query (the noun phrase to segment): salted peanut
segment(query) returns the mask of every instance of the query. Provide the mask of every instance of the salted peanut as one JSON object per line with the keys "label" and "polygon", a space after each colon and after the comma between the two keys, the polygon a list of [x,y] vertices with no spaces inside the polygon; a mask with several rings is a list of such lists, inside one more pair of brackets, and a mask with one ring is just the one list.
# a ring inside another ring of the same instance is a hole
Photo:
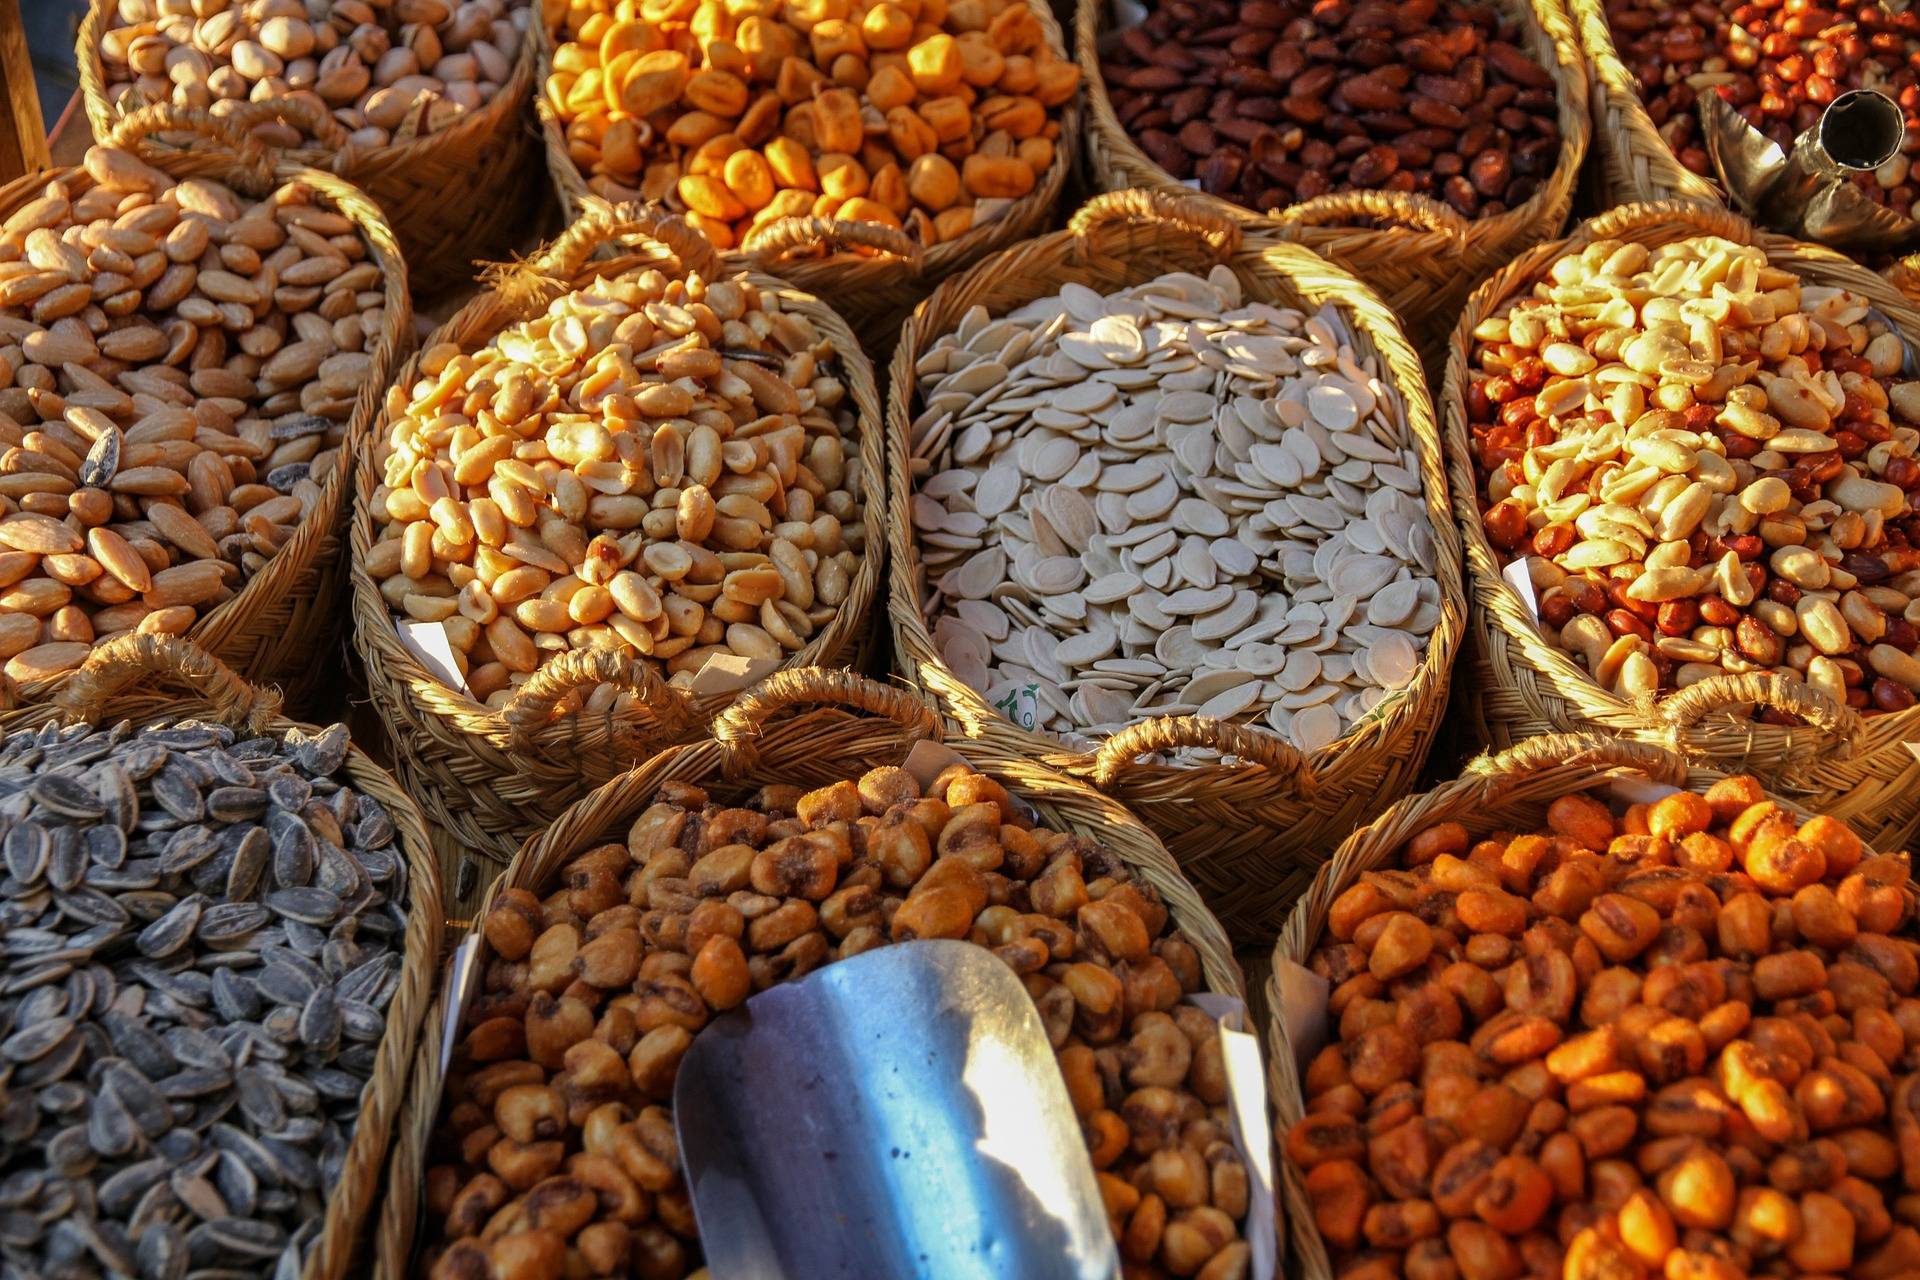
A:
{"label": "salted peanut", "polygon": [[[1607,691],[1626,700],[1663,694],[1721,673],[1767,673],[1798,681],[1869,716],[1904,710],[1920,680],[1920,636],[1908,616],[1916,560],[1901,531],[1914,514],[1917,397],[1894,363],[1866,359],[1864,351],[1897,349],[1901,341],[1856,293],[1808,284],[1769,261],[1764,250],[1705,235],[1659,245],[1611,241],[1582,246],[1546,268],[1544,281],[1477,325],[1465,400],[1484,532],[1499,555],[1524,562],[1540,587],[1539,612],[1552,637]],[[1766,871],[1804,885],[1820,878],[1774,868]],[[1573,293],[1601,312],[1572,316]],[[1786,724],[1791,718],[1767,708],[1757,718]]]}
{"label": "salted peanut", "polygon": [[[852,443],[853,416],[831,347],[806,316],[742,280],[671,279],[649,268],[561,295],[540,316],[507,328],[473,351],[437,348],[417,361],[412,384],[389,393],[387,434],[377,450],[383,478],[373,502],[377,549],[397,545],[400,555],[368,557],[383,594],[406,601],[447,600],[471,626],[447,634],[466,672],[505,669],[482,696],[491,707],[504,706],[551,655],[573,649],[614,648],[646,658],[676,687],[689,687],[710,660],[740,658],[785,662],[806,649],[835,617],[864,549],[861,464]],[[476,422],[508,425],[516,439],[540,441],[535,462],[480,445]],[[630,692],[584,691],[572,705],[626,705]],[[714,200],[736,199],[718,176],[689,174],[682,183],[712,183]],[[539,391],[557,376],[577,388],[569,401]]]}

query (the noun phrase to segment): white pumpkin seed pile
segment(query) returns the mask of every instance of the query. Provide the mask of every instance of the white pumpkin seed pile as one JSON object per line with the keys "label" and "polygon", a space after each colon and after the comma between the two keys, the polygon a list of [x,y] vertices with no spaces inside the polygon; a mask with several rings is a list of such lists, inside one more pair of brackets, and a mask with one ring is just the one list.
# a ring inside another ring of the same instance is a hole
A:
{"label": "white pumpkin seed pile", "polygon": [[390,817],[378,802],[335,779],[348,751],[343,725],[312,736],[240,739],[225,727],[189,721],[136,733],[128,726],[16,732],[0,745],[0,1275],[85,1280],[110,1275],[155,1280],[293,1280],[314,1242],[343,1163],[401,971],[408,873]]}
{"label": "white pumpkin seed pile", "polygon": [[[996,320],[977,307],[917,362],[923,408],[911,431],[919,483],[910,511],[926,573],[925,615],[948,668],[1006,714],[1080,748],[1146,718],[1195,714],[1266,727],[1308,752],[1330,745],[1413,681],[1441,609],[1418,463],[1394,392],[1380,380],[1373,357],[1357,357],[1343,319],[1331,306],[1314,316],[1242,298],[1238,278],[1219,267],[1207,279],[1177,272],[1109,296],[1075,284]],[[1182,762],[1214,758],[1206,751],[1182,750]]]}

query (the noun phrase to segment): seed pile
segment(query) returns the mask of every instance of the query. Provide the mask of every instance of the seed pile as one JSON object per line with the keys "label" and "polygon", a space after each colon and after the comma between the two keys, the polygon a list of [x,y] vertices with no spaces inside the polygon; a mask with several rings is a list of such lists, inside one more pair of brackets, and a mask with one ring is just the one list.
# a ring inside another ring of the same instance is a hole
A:
{"label": "seed pile", "polygon": [[[247,103],[273,99],[307,99],[331,114],[352,146],[379,147],[442,130],[493,99],[509,78],[532,14],[525,0],[196,0],[191,4],[154,0],[120,0],[110,12],[99,46],[109,99],[129,111],[152,101],[225,114]],[[291,125],[275,122],[255,127],[264,142],[276,146],[314,145]]]}
{"label": "seed pile", "polygon": [[386,320],[381,275],[353,222],[295,183],[253,202],[208,179],[176,182],[128,152],[96,145],[86,155],[84,176],[52,181],[0,225],[0,430],[0,656],[15,681],[53,675],[80,665],[94,641],[125,631],[178,634],[235,593],[316,510]]}
{"label": "seed pile", "polygon": [[675,280],[650,269],[564,294],[536,319],[510,327],[472,354],[445,345],[424,354],[416,383],[389,392],[390,428],[372,509],[380,535],[366,566],[396,614],[443,623],[473,695],[498,706],[549,655],[575,647],[620,647],[657,659],[683,684],[717,653],[779,660],[802,649],[846,599],[864,547],[854,413],[830,341],[807,316],[745,281]]}
{"label": "seed pile", "polygon": [[0,973],[0,1268],[18,1276],[297,1277],[340,1173],[401,972],[408,871],[390,818],[378,802],[337,778],[349,746],[344,725],[313,735],[243,739],[225,727],[189,721],[135,732],[126,726],[13,733],[0,742]]}
{"label": "seed pile", "polygon": [[1219,267],[1206,279],[1180,272],[1107,296],[1076,284],[994,320],[978,307],[919,360],[922,411],[911,428],[914,453],[924,470],[910,509],[926,573],[925,615],[948,668],[1016,720],[1082,745],[1150,716],[1197,714],[1262,725],[1308,751],[1330,745],[1415,678],[1441,607],[1419,469],[1394,393],[1380,380],[1372,356],[1357,357],[1343,319],[1330,307],[1313,316],[1244,299],[1235,275]]}
{"label": "seed pile", "polygon": [[1250,1181],[1230,1135],[1225,1071],[1217,1025],[1183,997],[1201,989],[1200,957],[1175,929],[1157,892],[1106,849],[1084,837],[1033,826],[999,782],[957,763],[924,787],[899,768],[884,767],[811,791],[773,784],[734,808],[689,783],[669,782],[625,836],[575,857],[545,900],[522,888],[504,891],[483,923],[493,957],[456,1049],[427,1189],[432,1280],[633,1276],[677,1280],[698,1265],[698,1239],[668,1103],[682,1056],[708,1019],[769,986],[896,940],[963,938],[992,948],[1025,982],[1056,1052],[1130,1277],[1247,1280],[1251,1247],[1240,1238]]}
{"label": "seed pile", "polygon": [[1725,1280],[1748,1276],[1835,1276],[1887,1280],[1920,1272],[1913,1188],[1920,1185],[1920,966],[1906,931],[1913,912],[1908,858],[1869,854],[1842,822],[1822,815],[1802,821],[1769,799],[1751,776],[1616,809],[1585,793],[1553,799],[1539,832],[1498,831],[1477,842],[1460,822],[1442,822],[1413,835],[1398,866],[1365,873],[1333,901],[1313,967],[1335,985],[1329,1005],[1339,1036],[1305,1070],[1306,1113],[1285,1140],[1339,1274],[1361,1280],[1413,1277]]}
{"label": "seed pile", "polygon": [[1630,699],[1728,673],[1770,672],[1801,680],[1863,713],[1914,706],[1920,675],[1920,382],[1900,381],[1906,345],[1862,294],[1811,284],[1769,263],[1763,250],[1705,235],[1657,247],[1602,239],[1555,263],[1534,289],[1476,327],[1466,400],[1488,541],[1500,552],[1525,559],[1547,635],[1581,658],[1597,683]]}

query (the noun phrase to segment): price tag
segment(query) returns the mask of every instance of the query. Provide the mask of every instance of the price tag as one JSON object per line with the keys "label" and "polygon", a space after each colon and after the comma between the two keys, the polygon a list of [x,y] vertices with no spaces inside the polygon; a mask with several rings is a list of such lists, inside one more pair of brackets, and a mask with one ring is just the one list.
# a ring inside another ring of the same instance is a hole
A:
{"label": "price tag", "polygon": [[1011,722],[1022,729],[1033,730],[1037,727],[1039,703],[1037,682],[1029,682],[1010,690],[992,705]]}
{"label": "price tag", "polygon": [[1536,624],[1540,621],[1539,606],[1526,559],[1522,557],[1509,563],[1502,571],[1502,577],[1520,596]]}

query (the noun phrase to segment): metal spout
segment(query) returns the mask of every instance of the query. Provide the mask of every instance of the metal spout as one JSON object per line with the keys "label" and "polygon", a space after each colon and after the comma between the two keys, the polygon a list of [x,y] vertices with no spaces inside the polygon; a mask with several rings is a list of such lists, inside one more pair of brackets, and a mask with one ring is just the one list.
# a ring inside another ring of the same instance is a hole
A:
{"label": "metal spout", "polygon": [[1905,134],[1904,116],[1899,106],[1886,95],[1871,89],[1855,89],[1840,95],[1824,111],[1814,130],[1818,145],[1841,169],[1864,171],[1877,169],[1899,153]]}

